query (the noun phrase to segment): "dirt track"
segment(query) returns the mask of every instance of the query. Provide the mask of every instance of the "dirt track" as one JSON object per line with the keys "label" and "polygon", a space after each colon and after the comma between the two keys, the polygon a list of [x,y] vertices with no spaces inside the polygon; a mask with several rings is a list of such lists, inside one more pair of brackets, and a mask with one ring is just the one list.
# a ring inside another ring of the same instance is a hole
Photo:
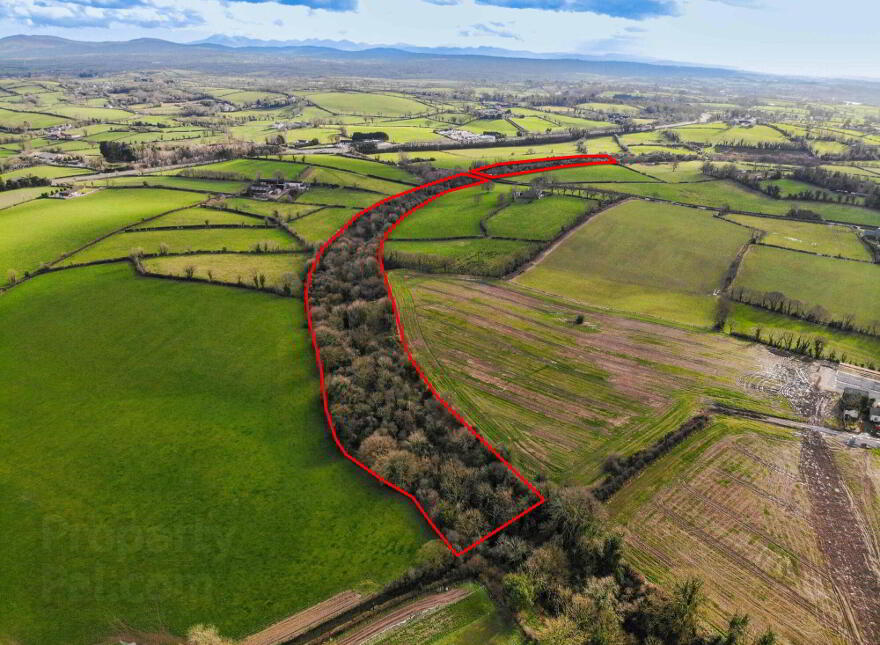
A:
{"label": "dirt track", "polygon": [[353,591],[344,591],[324,601],[286,618],[243,640],[241,645],[278,645],[306,632],[315,626],[345,611],[358,604],[362,599],[361,595]]}
{"label": "dirt track", "polygon": [[837,469],[830,450],[820,432],[810,431],[803,439],[799,469],[808,486],[813,526],[817,529],[819,545],[835,584],[841,606],[849,624],[852,642],[866,645],[880,643],[880,566],[863,530],[863,523],[851,499],[846,485]]}
{"label": "dirt track", "polygon": [[[422,612],[439,609],[462,599],[470,594],[470,589],[456,588],[447,591],[423,597],[405,605],[361,627],[338,641],[336,645],[361,645],[381,633],[416,616]],[[251,645],[248,641],[247,645]]]}

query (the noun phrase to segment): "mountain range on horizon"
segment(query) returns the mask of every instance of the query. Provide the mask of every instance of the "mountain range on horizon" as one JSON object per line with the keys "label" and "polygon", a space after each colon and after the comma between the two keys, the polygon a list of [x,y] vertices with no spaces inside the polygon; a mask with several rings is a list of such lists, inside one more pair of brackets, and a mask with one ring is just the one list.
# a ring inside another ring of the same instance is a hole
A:
{"label": "mountain range on horizon", "polygon": [[438,79],[480,82],[491,80],[527,82],[544,81],[591,81],[613,78],[653,82],[663,81],[676,83],[738,81],[743,91],[762,92],[769,84],[789,88],[822,86],[826,97],[833,100],[871,101],[880,95],[880,83],[867,79],[816,79],[764,74],[736,69],[657,60],[646,61],[561,53],[545,54],[485,47],[468,48],[448,47],[430,48],[405,45],[378,46],[344,40],[338,41],[316,40],[264,41],[234,36],[216,35],[198,42],[182,43],[153,38],[141,38],[124,41],[81,41],[46,35],[18,35],[0,37],[0,74],[11,76],[30,73],[96,75],[128,71],[181,69],[208,73],[235,74],[247,73],[307,77],[366,77],[396,79]]}
{"label": "mountain range on horizon", "polygon": [[363,51],[373,49],[395,49],[414,53],[448,55],[464,55],[551,60],[616,61],[687,67],[705,67],[730,70],[736,70],[736,67],[714,65],[708,66],[690,62],[619,53],[587,54],[568,52],[539,52],[484,46],[470,47],[442,46],[426,47],[404,43],[382,44],[373,44],[348,40],[314,39],[270,40],[220,34],[213,34],[205,38],[188,42],[193,45],[221,45],[234,48],[263,47],[321,47],[335,49],[342,51]]}

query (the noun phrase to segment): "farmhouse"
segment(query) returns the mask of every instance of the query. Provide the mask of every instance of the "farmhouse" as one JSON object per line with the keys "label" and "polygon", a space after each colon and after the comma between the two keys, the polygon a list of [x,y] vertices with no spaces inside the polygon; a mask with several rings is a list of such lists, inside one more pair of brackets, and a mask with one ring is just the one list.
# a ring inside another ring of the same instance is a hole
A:
{"label": "farmhouse", "polygon": [[478,118],[483,119],[496,119],[503,118],[505,114],[505,109],[498,107],[489,107],[477,110],[477,114]]}

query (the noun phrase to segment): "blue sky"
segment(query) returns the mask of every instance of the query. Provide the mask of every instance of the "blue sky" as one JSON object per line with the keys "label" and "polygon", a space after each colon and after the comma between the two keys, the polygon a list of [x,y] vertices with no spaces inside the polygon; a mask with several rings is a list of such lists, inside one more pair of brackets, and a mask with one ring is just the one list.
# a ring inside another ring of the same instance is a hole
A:
{"label": "blue sky", "polygon": [[267,39],[342,39],[375,44],[404,43],[425,46],[488,46],[540,52],[574,52],[586,54],[618,54],[740,68],[764,72],[815,76],[880,77],[880,39],[876,36],[880,19],[880,0],[623,0],[239,0],[0,0],[0,36],[22,33],[55,35],[84,40],[121,40],[139,37],[157,37],[186,43],[216,33]]}

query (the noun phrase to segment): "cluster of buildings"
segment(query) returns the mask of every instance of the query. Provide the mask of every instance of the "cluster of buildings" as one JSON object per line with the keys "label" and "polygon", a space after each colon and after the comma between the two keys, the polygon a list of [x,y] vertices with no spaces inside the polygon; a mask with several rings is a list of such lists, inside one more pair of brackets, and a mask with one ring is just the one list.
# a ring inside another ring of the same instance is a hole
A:
{"label": "cluster of buildings", "polygon": [[293,196],[298,195],[308,190],[308,184],[302,182],[288,181],[280,179],[263,179],[255,182],[249,187],[247,192],[248,196],[256,199],[269,200],[277,200],[285,196]]}
{"label": "cluster of buildings", "polygon": [[56,140],[76,140],[81,139],[83,135],[79,134],[74,134],[68,131],[72,128],[72,124],[64,124],[56,126],[47,129],[45,136],[47,139]]}
{"label": "cluster of buildings", "polygon": [[490,143],[496,141],[496,137],[494,135],[486,134],[477,134],[469,131],[456,129],[448,129],[446,130],[438,130],[437,133],[455,141],[466,143]]}
{"label": "cluster of buildings", "polygon": [[475,114],[480,119],[486,119],[491,120],[504,118],[511,110],[500,105],[494,105],[478,109]]}

